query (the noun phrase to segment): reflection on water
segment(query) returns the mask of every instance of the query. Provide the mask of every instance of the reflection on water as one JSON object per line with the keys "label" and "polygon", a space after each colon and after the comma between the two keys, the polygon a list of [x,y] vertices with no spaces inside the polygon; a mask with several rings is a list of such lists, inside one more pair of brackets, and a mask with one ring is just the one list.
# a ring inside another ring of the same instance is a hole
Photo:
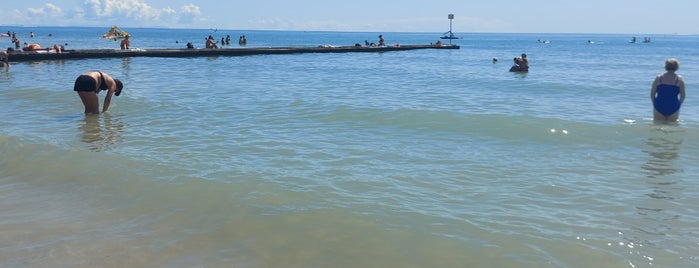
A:
{"label": "reflection on water", "polygon": [[130,68],[131,58],[129,57],[124,57],[122,60],[122,69],[125,70],[130,70]]}
{"label": "reflection on water", "polygon": [[114,119],[107,113],[99,115],[85,115],[84,123],[80,124],[79,127],[82,133],[82,141],[88,144],[88,148],[93,151],[99,152],[108,150],[121,141],[121,138],[124,127],[122,123],[117,119]]}
{"label": "reflection on water", "polygon": [[649,156],[647,160],[642,166],[643,173],[646,175],[647,181],[653,192],[648,194],[650,197],[658,199],[675,199],[674,191],[678,190],[677,181],[674,180],[671,175],[684,172],[681,167],[676,166],[675,162],[680,156],[679,152],[682,144],[681,131],[673,131],[671,125],[670,128],[666,127],[657,128],[651,136],[647,138],[645,149],[642,151]]}
{"label": "reflection on water", "polygon": [[[619,245],[624,252],[628,253],[629,264],[632,268],[641,265],[645,267],[651,267],[660,264],[669,264],[678,260],[657,257],[675,253],[682,250],[677,248],[671,241],[673,236],[682,235],[684,222],[681,211],[676,208],[677,199],[681,199],[682,189],[680,183],[682,182],[676,174],[682,174],[683,170],[679,163],[681,149],[685,133],[678,125],[654,125],[650,130],[641,151],[647,155],[641,167],[641,173],[645,183],[649,187],[648,192],[633,201],[636,209],[636,215],[629,224],[632,228],[620,233],[619,241],[607,245]],[[674,265],[659,265],[665,267],[677,267]]]}
{"label": "reflection on water", "polygon": [[5,66],[0,66],[0,81],[10,81],[11,76],[12,72],[10,72],[11,66],[9,65],[3,65]]}

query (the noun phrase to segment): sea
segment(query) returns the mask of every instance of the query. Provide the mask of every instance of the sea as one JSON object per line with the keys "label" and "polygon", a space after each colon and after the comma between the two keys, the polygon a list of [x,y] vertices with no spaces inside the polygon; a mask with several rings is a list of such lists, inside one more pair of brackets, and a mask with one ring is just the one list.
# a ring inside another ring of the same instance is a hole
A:
{"label": "sea", "polygon": [[[170,58],[120,58],[15,62],[0,69],[0,267],[583,267],[699,267],[699,43],[698,35],[456,33],[461,39],[443,41],[461,46],[458,50],[429,49],[375,53],[338,53]],[[381,34],[389,45],[416,45],[436,43],[441,33],[377,32],[261,31],[250,30],[123,28],[131,34],[131,49],[184,48],[189,41],[200,50],[207,36],[231,37],[230,49],[239,48],[238,37],[246,35],[248,47],[351,45],[377,42]],[[0,26],[0,33],[16,32],[22,43],[62,44],[68,49],[119,49],[119,42],[100,38],[109,28]],[[655,76],[664,72],[664,60],[678,57],[688,93],[677,123],[653,122],[649,91]],[[76,77],[89,70],[100,70],[124,82],[122,96],[114,97],[107,113],[84,116],[82,103],[72,89]],[[510,73],[513,58],[526,52],[530,67],[529,73]],[[10,38],[0,38],[0,47],[11,47]]]}

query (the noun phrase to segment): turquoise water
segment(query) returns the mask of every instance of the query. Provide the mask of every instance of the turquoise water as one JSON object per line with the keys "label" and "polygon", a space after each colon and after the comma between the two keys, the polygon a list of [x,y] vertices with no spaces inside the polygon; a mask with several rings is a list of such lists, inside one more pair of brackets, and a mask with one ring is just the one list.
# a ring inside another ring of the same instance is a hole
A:
{"label": "turquoise water", "polygon": [[[631,35],[519,34],[462,34],[461,50],[424,50],[386,53],[271,55],[239,57],[98,59],[17,63],[0,71],[0,261],[2,267],[694,267],[699,266],[699,182],[699,109],[694,96],[699,70],[699,36],[651,36],[652,44],[629,44]],[[133,48],[179,47],[211,35],[247,36],[249,46],[280,46],[351,45],[384,35],[388,44],[424,44],[436,41],[440,33],[366,33],[140,29],[125,29],[133,34]],[[679,57],[688,95],[678,124],[653,124],[649,95],[652,78],[662,71],[664,59]],[[124,94],[113,99],[109,113],[85,117],[81,101],[71,90],[76,76],[94,68],[125,81]],[[117,42],[99,39],[105,28],[0,28],[0,32],[17,31],[22,37],[33,31],[39,44],[69,43],[68,48],[118,48]],[[512,58],[526,51],[531,65],[529,74],[507,73]]]}

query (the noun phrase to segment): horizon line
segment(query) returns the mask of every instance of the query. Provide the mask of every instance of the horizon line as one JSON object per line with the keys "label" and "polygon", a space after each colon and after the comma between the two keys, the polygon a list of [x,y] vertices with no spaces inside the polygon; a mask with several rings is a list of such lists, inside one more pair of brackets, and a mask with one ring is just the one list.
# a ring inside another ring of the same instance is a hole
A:
{"label": "horizon line", "polygon": [[[120,28],[143,29],[175,29],[198,30],[232,31],[275,31],[298,32],[326,32],[349,33],[439,33],[442,31],[368,31],[346,30],[310,30],[288,29],[233,29],[211,28],[191,28],[167,26],[139,26],[135,27],[123,26],[119,26]],[[692,34],[678,33],[630,33],[616,32],[612,33],[590,32],[503,32],[478,32],[480,31],[462,32],[454,31],[455,33],[470,34],[554,34],[573,34],[612,35],[627,35],[631,36],[636,35],[661,35],[688,36],[699,35],[696,33]],[[39,25],[0,25],[0,27],[42,28],[104,28],[114,26],[73,26]],[[0,30],[3,34],[5,30]]]}

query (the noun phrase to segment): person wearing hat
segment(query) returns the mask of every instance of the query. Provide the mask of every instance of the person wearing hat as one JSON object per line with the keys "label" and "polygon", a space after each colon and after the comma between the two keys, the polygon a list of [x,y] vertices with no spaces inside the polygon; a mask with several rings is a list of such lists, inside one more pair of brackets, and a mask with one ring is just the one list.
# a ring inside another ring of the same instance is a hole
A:
{"label": "person wearing hat", "polygon": [[99,99],[97,95],[101,91],[107,91],[103,104],[102,112],[106,112],[108,109],[111,102],[111,98],[113,94],[117,96],[121,94],[123,88],[123,84],[120,80],[116,79],[105,73],[98,71],[89,71],[81,75],[75,80],[74,91],[76,91],[80,98],[85,108],[85,114],[99,114]]}

